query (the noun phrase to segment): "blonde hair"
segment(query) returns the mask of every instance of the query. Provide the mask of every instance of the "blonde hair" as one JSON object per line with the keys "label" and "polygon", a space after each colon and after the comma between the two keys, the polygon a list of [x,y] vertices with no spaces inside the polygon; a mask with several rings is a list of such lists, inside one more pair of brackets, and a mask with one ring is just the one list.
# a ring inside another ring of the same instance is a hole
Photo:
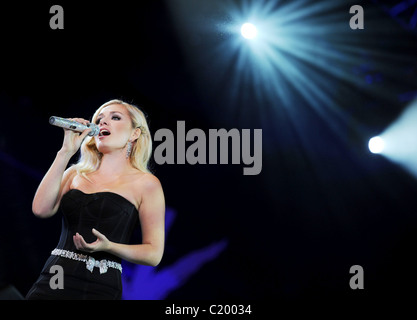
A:
{"label": "blonde hair", "polygon": [[[101,110],[107,106],[114,104],[119,104],[124,106],[127,110],[131,119],[132,128],[140,128],[141,133],[138,139],[133,143],[130,158],[130,162],[133,167],[145,173],[150,173],[149,162],[152,151],[152,141],[145,114],[141,111],[138,107],[120,100],[114,99],[103,104],[97,109],[92,118],[91,122],[95,123],[99,114],[101,113]],[[74,166],[77,173],[87,178],[86,174],[96,171],[100,166],[102,155],[97,149],[94,138],[88,135],[83,142],[80,149],[80,156],[78,161]]]}

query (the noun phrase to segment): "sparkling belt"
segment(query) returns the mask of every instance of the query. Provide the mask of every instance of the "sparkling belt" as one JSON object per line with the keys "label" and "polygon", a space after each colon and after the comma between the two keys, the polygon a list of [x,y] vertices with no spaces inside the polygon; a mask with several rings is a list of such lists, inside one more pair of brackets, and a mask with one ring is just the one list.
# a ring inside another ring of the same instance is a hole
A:
{"label": "sparkling belt", "polygon": [[94,259],[93,257],[77,253],[62,249],[55,249],[50,253],[53,255],[62,257],[78,261],[85,262],[86,264],[86,268],[92,273],[95,266],[100,269],[100,274],[106,273],[108,268],[108,267],[113,268],[119,270],[122,274],[122,268],[121,264],[113,261],[109,261],[104,259],[99,261]]}

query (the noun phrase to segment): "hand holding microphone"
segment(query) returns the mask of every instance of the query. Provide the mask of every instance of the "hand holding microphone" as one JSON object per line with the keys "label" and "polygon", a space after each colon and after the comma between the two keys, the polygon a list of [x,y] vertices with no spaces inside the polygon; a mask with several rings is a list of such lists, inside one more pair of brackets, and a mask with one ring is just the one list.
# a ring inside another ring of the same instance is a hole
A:
{"label": "hand holding microphone", "polygon": [[[52,116],[49,120],[50,124],[66,129],[63,144],[61,151],[67,153],[71,156],[77,152],[82,142],[88,134],[90,136],[94,136],[99,134],[99,128],[97,125],[89,123],[87,120],[79,118],[68,119],[57,117]],[[82,134],[77,134],[79,132]]]}

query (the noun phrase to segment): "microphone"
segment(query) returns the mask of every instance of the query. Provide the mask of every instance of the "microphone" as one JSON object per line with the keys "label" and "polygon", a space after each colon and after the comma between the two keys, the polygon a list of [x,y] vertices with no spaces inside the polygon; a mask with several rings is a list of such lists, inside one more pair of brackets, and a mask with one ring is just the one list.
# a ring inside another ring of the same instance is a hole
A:
{"label": "microphone", "polygon": [[95,136],[99,134],[99,126],[94,124],[85,125],[78,122],[67,119],[54,116],[49,117],[49,123],[52,125],[72,130],[78,132],[82,132],[87,129],[91,129],[91,131],[87,134],[90,136]]}

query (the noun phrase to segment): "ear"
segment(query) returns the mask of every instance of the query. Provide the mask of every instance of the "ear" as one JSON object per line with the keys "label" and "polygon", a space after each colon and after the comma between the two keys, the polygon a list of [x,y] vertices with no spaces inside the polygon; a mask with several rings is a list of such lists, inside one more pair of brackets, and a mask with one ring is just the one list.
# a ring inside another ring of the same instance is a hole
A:
{"label": "ear", "polygon": [[139,128],[135,128],[135,129],[130,138],[130,141],[134,142],[134,141],[138,139],[141,134],[141,129]]}

